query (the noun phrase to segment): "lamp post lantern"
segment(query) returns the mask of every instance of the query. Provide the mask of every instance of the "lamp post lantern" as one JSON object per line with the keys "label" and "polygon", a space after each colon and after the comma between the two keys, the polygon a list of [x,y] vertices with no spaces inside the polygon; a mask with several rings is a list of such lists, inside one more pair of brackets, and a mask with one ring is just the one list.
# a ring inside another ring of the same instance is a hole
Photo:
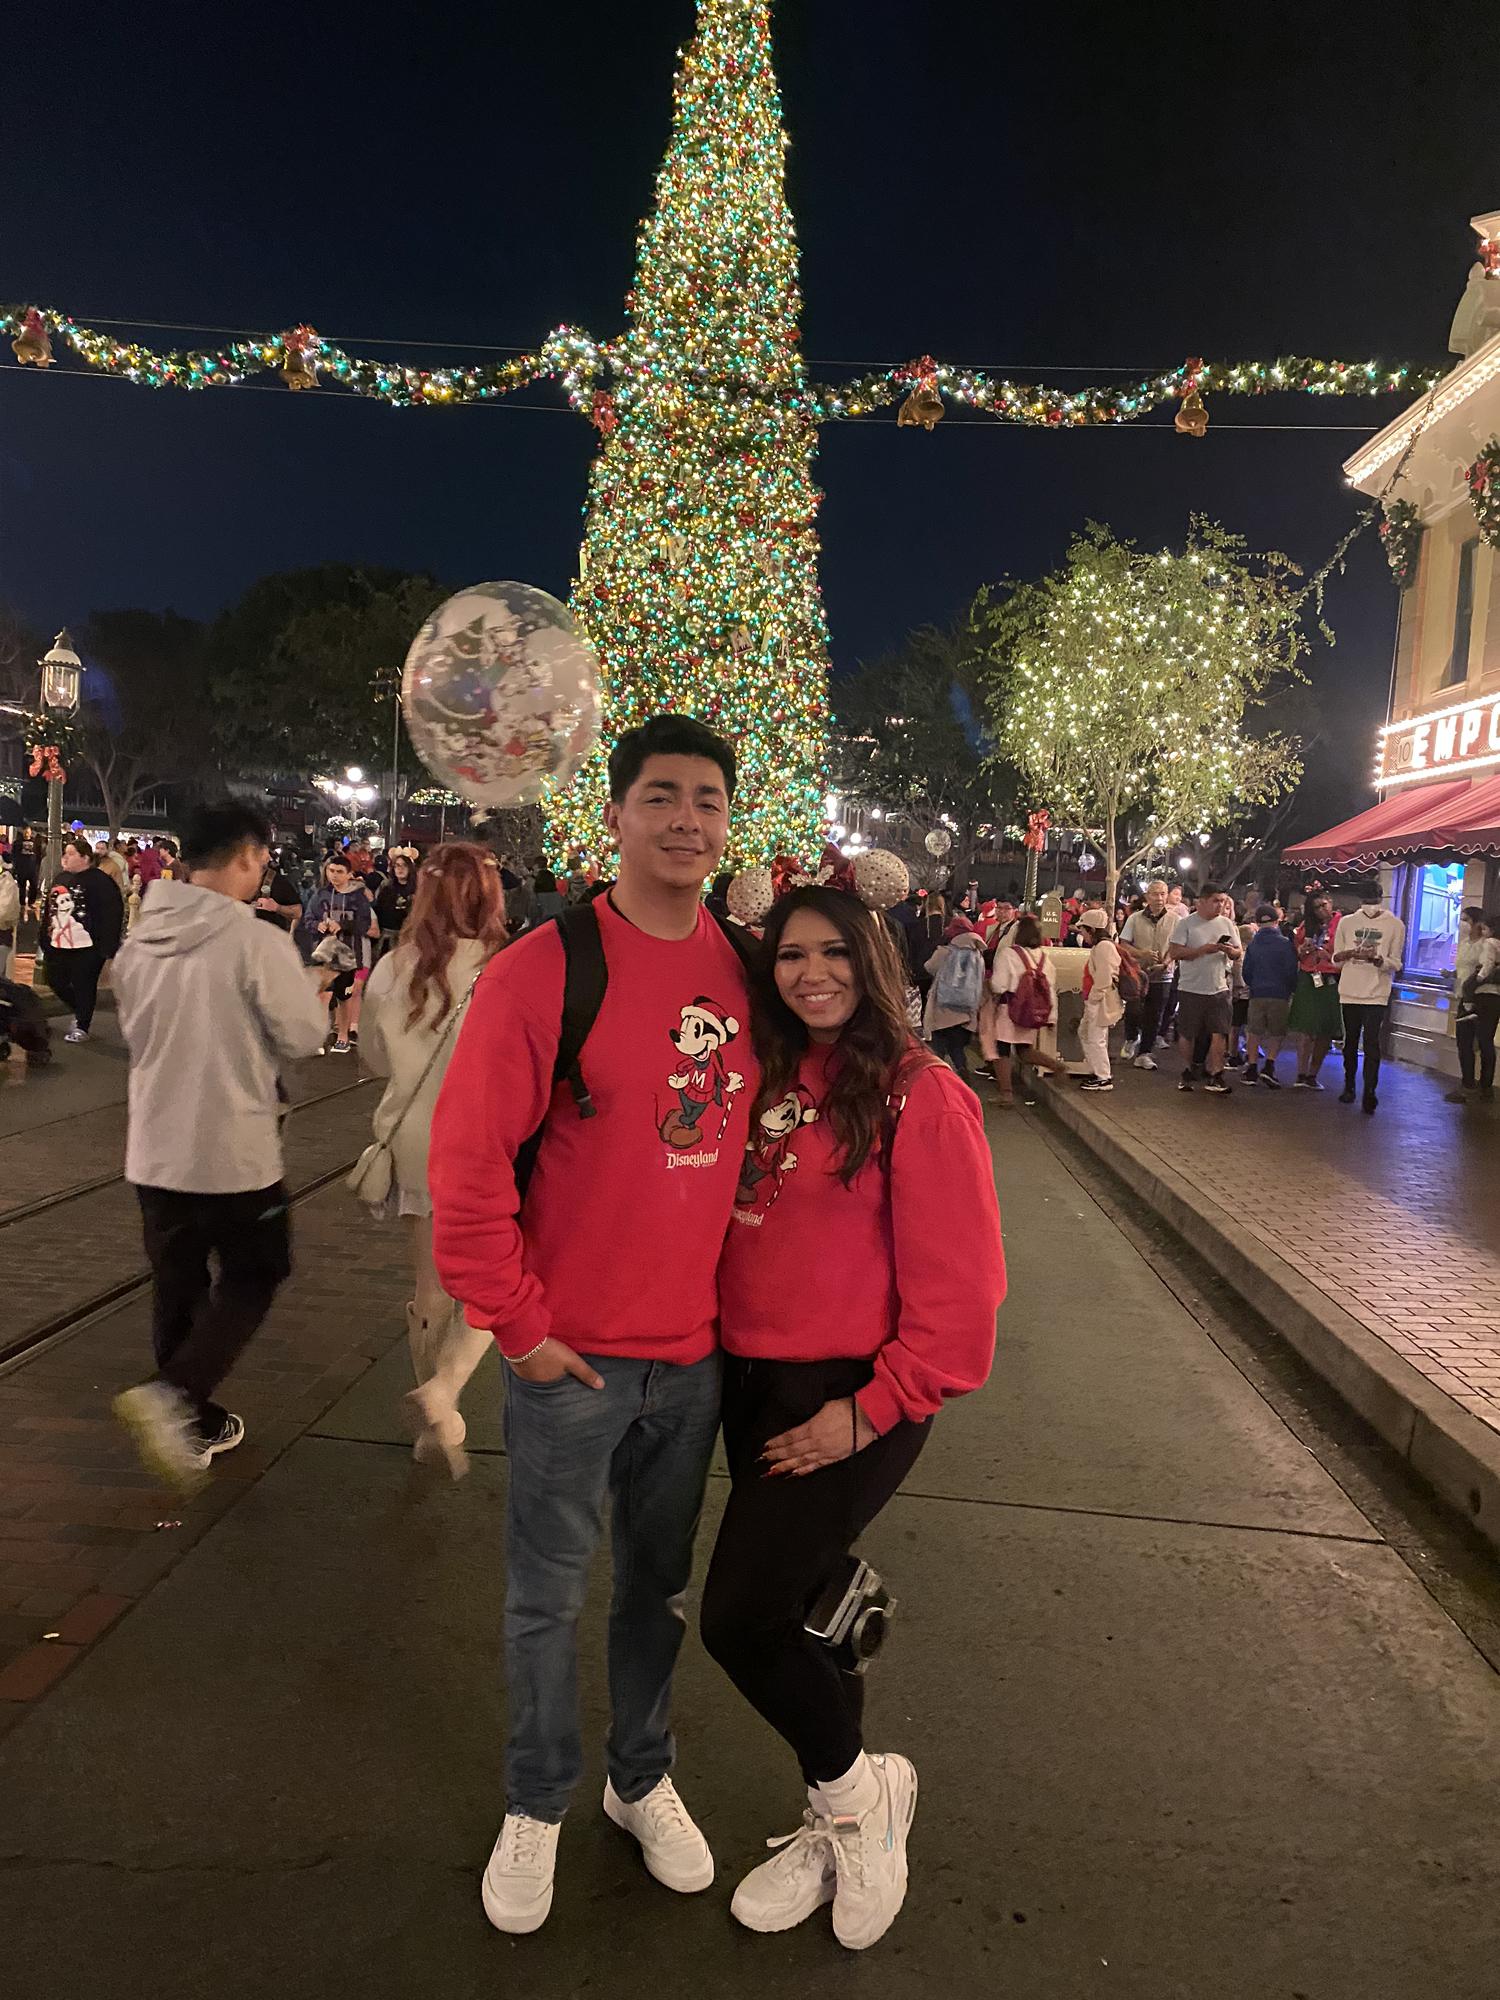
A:
{"label": "lamp post lantern", "polygon": [[[82,666],[65,627],[57,636],[52,647],[41,660],[41,702],[45,713],[71,719],[79,707]],[[62,824],[64,777],[59,767],[59,775],[48,778],[47,838],[41,885],[44,891],[60,870],[63,833]]]}

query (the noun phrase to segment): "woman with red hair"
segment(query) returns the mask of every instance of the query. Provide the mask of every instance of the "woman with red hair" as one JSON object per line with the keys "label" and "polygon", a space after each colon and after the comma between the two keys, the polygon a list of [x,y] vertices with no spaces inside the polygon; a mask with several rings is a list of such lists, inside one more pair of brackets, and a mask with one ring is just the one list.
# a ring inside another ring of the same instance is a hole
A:
{"label": "woman with red hair", "polygon": [[416,1387],[410,1398],[421,1423],[414,1453],[420,1460],[443,1457],[455,1478],[468,1469],[463,1447],[466,1427],[457,1405],[464,1387],[493,1340],[489,1331],[466,1326],[461,1307],[444,1292],[433,1263],[431,1198],[428,1188],[428,1144],[434,1109],[472,987],[489,960],[507,941],[501,875],[493,852],[475,843],[449,842],[433,849],[418,871],[415,898],[399,944],[374,967],[365,992],[362,1052],[368,1067],[390,1080],[373,1120],[374,1138],[390,1150],[393,1183],[380,1213],[410,1217],[414,1264],[414,1299],[406,1306]]}

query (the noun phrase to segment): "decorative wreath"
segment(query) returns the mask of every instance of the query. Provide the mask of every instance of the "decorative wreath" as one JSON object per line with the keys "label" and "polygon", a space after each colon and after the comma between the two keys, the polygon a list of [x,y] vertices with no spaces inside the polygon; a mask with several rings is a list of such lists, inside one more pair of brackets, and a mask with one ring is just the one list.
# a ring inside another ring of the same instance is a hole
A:
{"label": "decorative wreath", "polygon": [[1492,437],[1469,467],[1467,475],[1472,507],[1482,540],[1491,547],[1500,547],[1500,438]]}
{"label": "decorative wreath", "polygon": [[1415,575],[1424,529],[1416,506],[1409,501],[1397,500],[1387,504],[1379,532],[1391,573],[1399,588],[1405,589]]}

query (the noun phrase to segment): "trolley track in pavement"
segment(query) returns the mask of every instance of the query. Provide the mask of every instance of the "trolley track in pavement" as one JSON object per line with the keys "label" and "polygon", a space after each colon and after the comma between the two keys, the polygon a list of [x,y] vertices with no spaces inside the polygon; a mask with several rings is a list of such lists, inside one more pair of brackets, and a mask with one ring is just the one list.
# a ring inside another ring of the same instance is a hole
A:
{"label": "trolley track in pavement", "polygon": [[[54,1312],[0,1339],[0,1375],[7,1374],[91,1322],[95,1317],[143,1290],[150,1282],[150,1271],[137,1264],[114,1281],[72,1298]],[[30,1250],[27,1238],[33,1228],[62,1211],[61,1221],[66,1227],[68,1206],[119,1188],[120,1200],[128,1202],[133,1230],[134,1205],[122,1172],[98,1175],[0,1211],[0,1268],[12,1266]],[[368,1134],[358,1132],[359,1144],[342,1151],[336,1162],[299,1177],[289,1186],[289,1206],[296,1207],[350,1170]],[[288,1125],[302,1112],[321,1108],[378,1084],[380,1079],[366,1077],[303,1097],[289,1107]]]}

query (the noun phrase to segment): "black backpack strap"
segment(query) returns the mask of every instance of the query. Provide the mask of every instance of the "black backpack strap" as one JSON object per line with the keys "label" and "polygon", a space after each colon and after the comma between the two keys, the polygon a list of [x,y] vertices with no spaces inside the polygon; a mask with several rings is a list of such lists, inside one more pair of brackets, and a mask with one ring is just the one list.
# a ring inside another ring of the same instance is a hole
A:
{"label": "black backpack strap", "polygon": [[556,919],[565,957],[565,976],[559,1042],[553,1070],[554,1082],[567,1082],[580,1117],[587,1119],[598,1115],[579,1065],[583,1049],[600,1011],[607,991],[608,971],[596,910],[591,902],[568,906]]}
{"label": "black backpack strap", "polygon": [[739,959],[748,979],[753,979],[760,961],[763,942],[748,928],[711,911],[714,920]]}

